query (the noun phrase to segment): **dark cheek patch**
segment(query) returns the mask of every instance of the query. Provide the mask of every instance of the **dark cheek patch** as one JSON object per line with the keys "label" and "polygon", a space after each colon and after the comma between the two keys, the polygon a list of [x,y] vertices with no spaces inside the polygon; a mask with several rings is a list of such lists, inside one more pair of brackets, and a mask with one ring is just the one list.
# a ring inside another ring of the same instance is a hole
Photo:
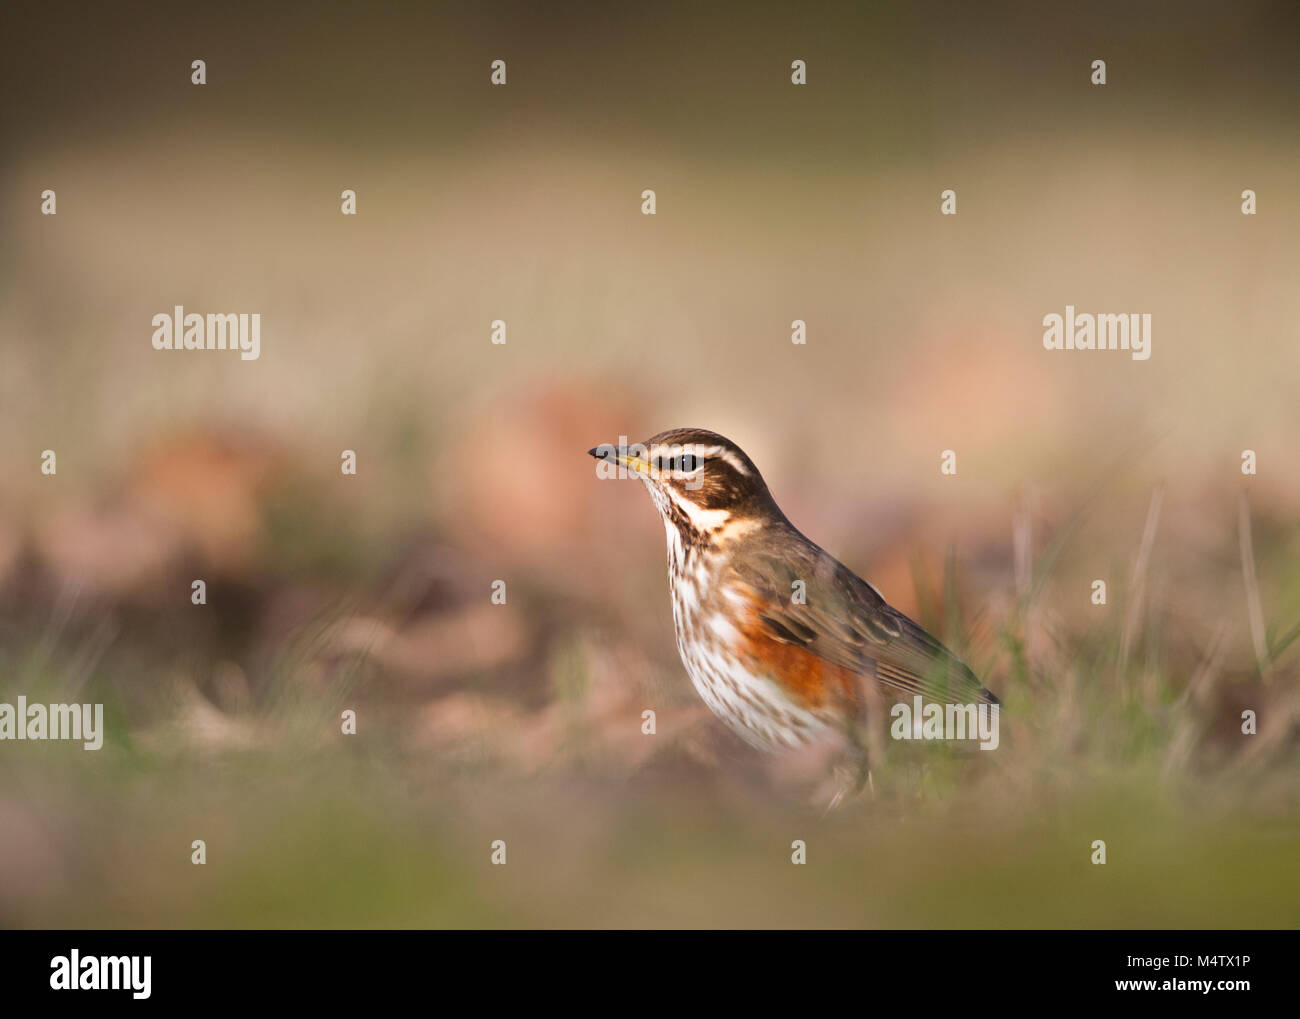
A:
{"label": "dark cheek patch", "polygon": [[685,477],[667,477],[664,484],[671,485],[681,497],[706,510],[732,510],[746,506],[755,495],[754,485],[749,479],[738,474],[732,466],[719,458],[707,459],[701,472]]}
{"label": "dark cheek patch", "polygon": [[728,478],[715,478],[706,480],[703,486],[696,494],[696,501],[711,509],[717,509],[731,507],[735,505],[743,498],[743,494],[737,485]]}

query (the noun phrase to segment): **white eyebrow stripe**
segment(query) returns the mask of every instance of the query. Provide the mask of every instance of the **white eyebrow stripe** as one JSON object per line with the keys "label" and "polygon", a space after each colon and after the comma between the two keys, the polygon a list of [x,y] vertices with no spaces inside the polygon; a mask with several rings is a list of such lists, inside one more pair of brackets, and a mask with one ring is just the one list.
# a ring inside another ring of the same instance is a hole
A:
{"label": "white eyebrow stripe", "polygon": [[735,455],[732,451],[723,449],[719,454],[723,460],[733,467],[737,472],[743,476],[747,476],[751,473],[749,469],[740,458]]}

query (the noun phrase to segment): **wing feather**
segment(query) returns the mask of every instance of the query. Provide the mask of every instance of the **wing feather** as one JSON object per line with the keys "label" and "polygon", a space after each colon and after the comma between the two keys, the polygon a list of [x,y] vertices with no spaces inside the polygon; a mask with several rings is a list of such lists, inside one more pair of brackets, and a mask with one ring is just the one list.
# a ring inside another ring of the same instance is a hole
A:
{"label": "wing feather", "polygon": [[[779,556],[753,547],[737,558],[731,571],[750,591],[766,634],[779,642],[802,647],[826,662],[875,679],[883,685],[909,695],[919,694],[931,700],[963,703],[999,703],[959,658],[907,616],[888,605],[875,589],[820,548],[796,533],[799,541],[781,540]],[[795,581],[803,581],[803,600],[794,597]]]}

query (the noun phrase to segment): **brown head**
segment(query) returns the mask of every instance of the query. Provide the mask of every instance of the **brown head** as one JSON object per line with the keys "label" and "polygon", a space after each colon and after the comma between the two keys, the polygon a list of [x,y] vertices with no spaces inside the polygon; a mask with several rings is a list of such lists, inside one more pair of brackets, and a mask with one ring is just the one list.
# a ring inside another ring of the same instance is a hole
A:
{"label": "brown head", "polygon": [[609,467],[604,468],[642,479],[666,524],[672,524],[688,538],[704,541],[729,525],[757,525],[784,518],[770,494],[756,466],[738,446],[720,434],[697,428],[680,428],[663,432],[627,447],[603,445],[588,452]]}

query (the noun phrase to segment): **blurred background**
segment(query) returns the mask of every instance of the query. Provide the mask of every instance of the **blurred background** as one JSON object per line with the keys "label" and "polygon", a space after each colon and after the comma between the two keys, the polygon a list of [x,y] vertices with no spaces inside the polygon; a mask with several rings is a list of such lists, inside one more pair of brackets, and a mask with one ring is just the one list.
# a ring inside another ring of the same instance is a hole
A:
{"label": "blurred background", "polygon": [[[1297,195],[1300,13],[1292,3],[704,5],[461,4],[6,5],[0,176],[0,701],[103,702],[109,734],[96,754],[62,743],[0,743],[0,924],[7,926],[1294,926],[1299,922],[1300,508],[1300,199]],[[1005,702],[998,752],[897,745],[874,775],[875,790],[829,814],[787,795],[696,699],[674,650],[661,525],[640,485],[596,482],[588,447],[686,425],[716,429],[746,448],[791,520],[960,653]],[[151,318],[172,308],[262,315],[262,356],[154,351]],[[1153,316],[1151,358],[1044,350],[1042,318],[1065,308]],[[791,840],[807,841],[809,866],[790,865]],[[957,451],[958,475],[939,475],[941,450]],[[489,864],[492,840],[507,841],[508,866]],[[358,216],[340,215],[342,189],[356,190]],[[1258,476],[1242,477],[1241,450],[1257,451]],[[508,85],[489,84],[492,60],[507,61]],[[956,190],[958,215],[938,214],[945,188]],[[793,59],[807,61],[807,86],[790,85]],[[40,215],[43,189],[57,191],[57,216]],[[342,450],[357,451],[356,477],[339,473]],[[1108,582],[1108,605],[1090,603],[1092,580]],[[1107,841],[1108,865],[1090,865],[1093,840]],[[657,216],[640,214],[644,188],[657,191]],[[1107,61],[1107,85],[1090,84],[1092,60]],[[340,734],[342,710],[357,711],[357,735]],[[207,85],[190,84],[192,60],[206,60]],[[206,840],[207,865],[190,864],[192,840]],[[194,578],[207,581],[207,605],[190,604]]]}

